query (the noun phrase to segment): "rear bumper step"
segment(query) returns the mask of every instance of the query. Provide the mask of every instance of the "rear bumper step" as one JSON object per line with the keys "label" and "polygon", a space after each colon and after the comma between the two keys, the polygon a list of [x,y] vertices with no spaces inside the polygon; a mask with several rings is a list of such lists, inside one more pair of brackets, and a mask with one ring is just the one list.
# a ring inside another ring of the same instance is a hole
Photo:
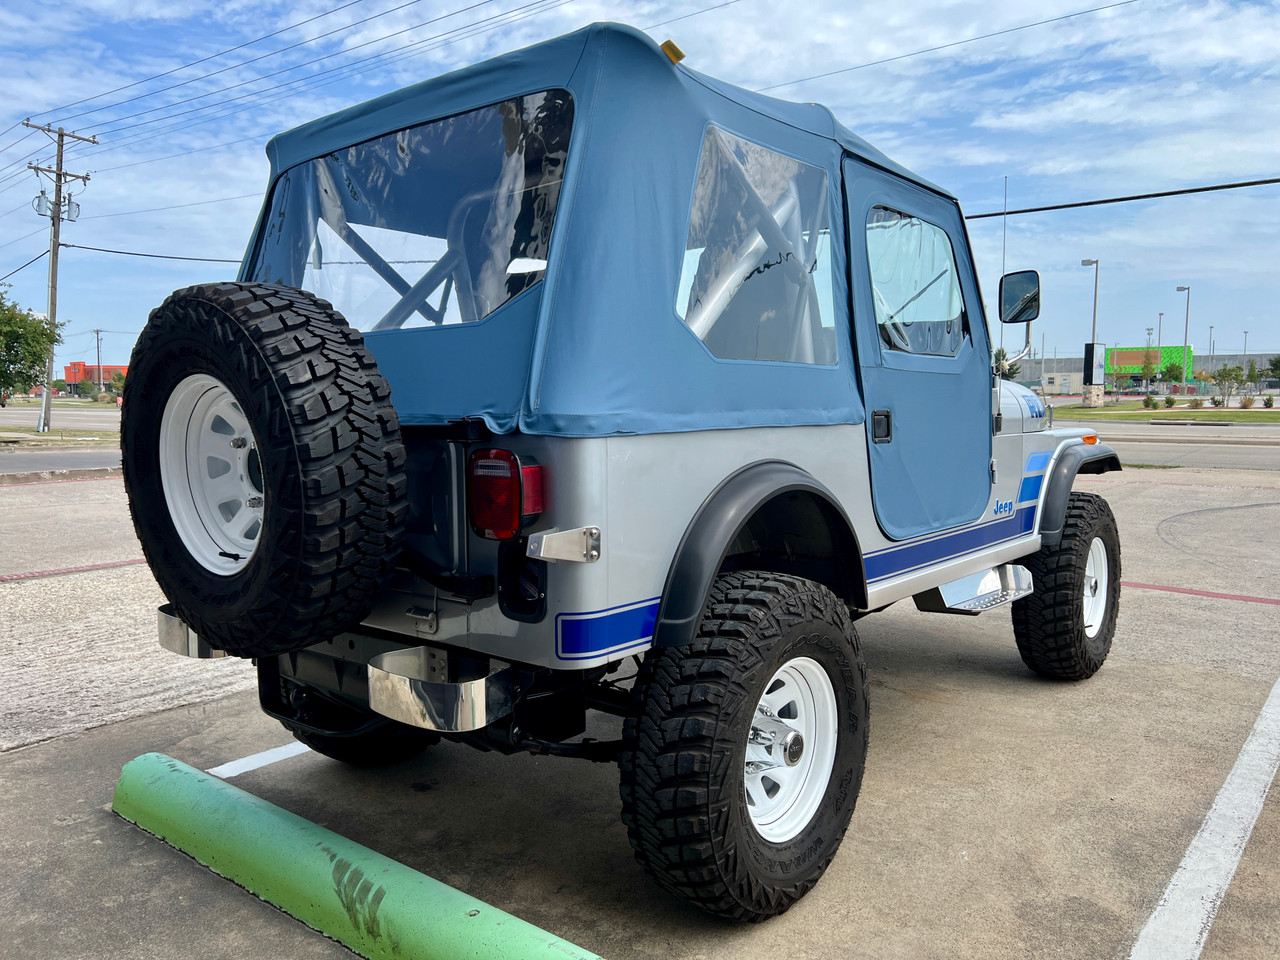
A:
{"label": "rear bumper step", "polygon": [[511,713],[514,703],[512,666],[502,661],[490,660],[489,672],[483,677],[464,682],[445,681],[449,653],[443,648],[419,646],[379,654],[370,660],[368,666],[369,701],[371,709],[385,716],[410,725],[437,732],[464,732],[478,730]]}
{"label": "rear bumper step", "polygon": [[[368,687],[369,707],[379,714],[406,724],[435,732],[458,733],[478,730],[510,714],[514,705],[513,667],[508,663],[491,658],[486,676],[462,682],[449,682],[449,651],[443,647],[417,646],[382,652],[368,660]],[[158,608],[158,640],[163,649],[188,657],[206,659],[227,656],[226,652],[212,647],[197,636],[168,603]]]}

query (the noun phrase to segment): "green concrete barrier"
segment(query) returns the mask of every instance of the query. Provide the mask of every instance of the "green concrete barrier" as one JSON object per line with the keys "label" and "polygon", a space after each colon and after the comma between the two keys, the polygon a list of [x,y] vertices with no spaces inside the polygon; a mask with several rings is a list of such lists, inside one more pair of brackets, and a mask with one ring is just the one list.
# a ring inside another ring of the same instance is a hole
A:
{"label": "green concrete barrier", "polygon": [[114,812],[179,849],[214,871],[370,960],[426,960],[572,958],[600,958],[541,929],[164,754],[150,752],[125,764],[113,798]]}

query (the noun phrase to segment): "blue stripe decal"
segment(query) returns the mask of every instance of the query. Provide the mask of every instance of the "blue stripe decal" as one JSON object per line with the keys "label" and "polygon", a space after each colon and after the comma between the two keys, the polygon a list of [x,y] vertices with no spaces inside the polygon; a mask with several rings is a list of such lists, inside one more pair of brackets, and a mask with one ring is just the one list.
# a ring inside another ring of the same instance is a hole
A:
{"label": "blue stripe decal", "polygon": [[653,637],[659,606],[660,598],[652,599],[604,610],[578,613],[563,613],[556,616],[557,657],[563,660],[586,659],[635,647],[647,645]]}
{"label": "blue stripe decal", "polygon": [[999,521],[958,531],[947,536],[924,542],[908,544],[865,556],[865,566],[868,582],[875,582],[972,552],[1008,540],[1015,539],[1030,532],[1034,527],[1035,506],[1020,508],[1014,515]]}
{"label": "blue stripe decal", "polygon": [[1020,487],[1018,498],[1018,502],[1037,501],[1043,481],[1043,475],[1032,476],[1024,477]]}
{"label": "blue stripe decal", "polygon": [[1030,473],[1044,470],[1047,466],[1052,457],[1053,451],[1043,451],[1033,454],[1029,457],[1023,473]]}

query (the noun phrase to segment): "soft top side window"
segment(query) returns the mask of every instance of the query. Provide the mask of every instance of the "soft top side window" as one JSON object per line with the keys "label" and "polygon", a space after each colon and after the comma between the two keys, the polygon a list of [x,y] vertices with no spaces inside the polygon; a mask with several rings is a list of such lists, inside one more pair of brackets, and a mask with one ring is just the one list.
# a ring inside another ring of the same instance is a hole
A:
{"label": "soft top side window", "polygon": [[687,242],[675,304],[676,312],[717,358],[833,365],[837,362],[826,171],[783,155],[710,126],[703,141]]}
{"label": "soft top side window", "polygon": [[874,206],[868,214],[866,225],[867,249],[876,320],[883,349],[918,354],[951,357],[957,356],[969,330],[953,250],[947,234],[939,227],[921,219],[883,206]]}

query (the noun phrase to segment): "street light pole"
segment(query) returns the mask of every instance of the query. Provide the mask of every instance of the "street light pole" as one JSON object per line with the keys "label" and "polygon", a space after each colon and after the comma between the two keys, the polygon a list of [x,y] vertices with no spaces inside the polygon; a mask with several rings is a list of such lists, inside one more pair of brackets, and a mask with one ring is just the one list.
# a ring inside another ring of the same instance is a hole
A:
{"label": "street light pole", "polygon": [[1208,372],[1211,376],[1214,372],[1214,338],[1213,340],[1214,325],[1210,325],[1209,329],[1210,331],[1210,342],[1211,350],[1209,368]]}
{"label": "street light pole", "polygon": [[1158,320],[1157,337],[1156,379],[1158,383],[1162,380],[1162,332],[1163,312],[1160,312]]}
{"label": "street light pole", "polygon": [[[1142,365],[1147,367],[1147,361],[1151,354],[1151,334],[1155,333],[1157,329],[1152,326],[1148,326],[1147,331],[1147,348],[1143,355]],[[1143,393],[1151,393],[1151,381],[1144,378],[1142,386]],[[1152,374],[1151,379],[1156,379],[1156,375]]]}
{"label": "street light pole", "polygon": [[1095,282],[1093,306],[1093,322],[1091,338],[1091,342],[1097,342],[1097,316],[1098,294],[1098,276],[1100,263],[1098,259],[1081,259],[1081,266],[1094,266],[1095,270]]}
{"label": "street light pole", "polygon": [[1188,362],[1189,336],[1189,317],[1190,285],[1182,286],[1177,287],[1178,292],[1186,292],[1186,319],[1184,329],[1183,380],[1184,387],[1187,384],[1190,372],[1187,368],[1191,365]]}
{"label": "street light pole", "polygon": [[[1100,386],[1096,384],[1091,384],[1082,388],[1082,405],[1086,407],[1102,407],[1105,401],[1105,347],[1104,350],[1104,384]],[[1092,329],[1090,341],[1090,345],[1097,343],[1097,319],[1099,259],[1081,259],[1081,266],[1093,266],[1095,270],[1095,276]],[[1086,378],[1090,377],[1088,369],[1085,370]],[[1098,359],[1094,357],[1095,365]],[[1092,345],[1090,351],[1095,349]]]}

